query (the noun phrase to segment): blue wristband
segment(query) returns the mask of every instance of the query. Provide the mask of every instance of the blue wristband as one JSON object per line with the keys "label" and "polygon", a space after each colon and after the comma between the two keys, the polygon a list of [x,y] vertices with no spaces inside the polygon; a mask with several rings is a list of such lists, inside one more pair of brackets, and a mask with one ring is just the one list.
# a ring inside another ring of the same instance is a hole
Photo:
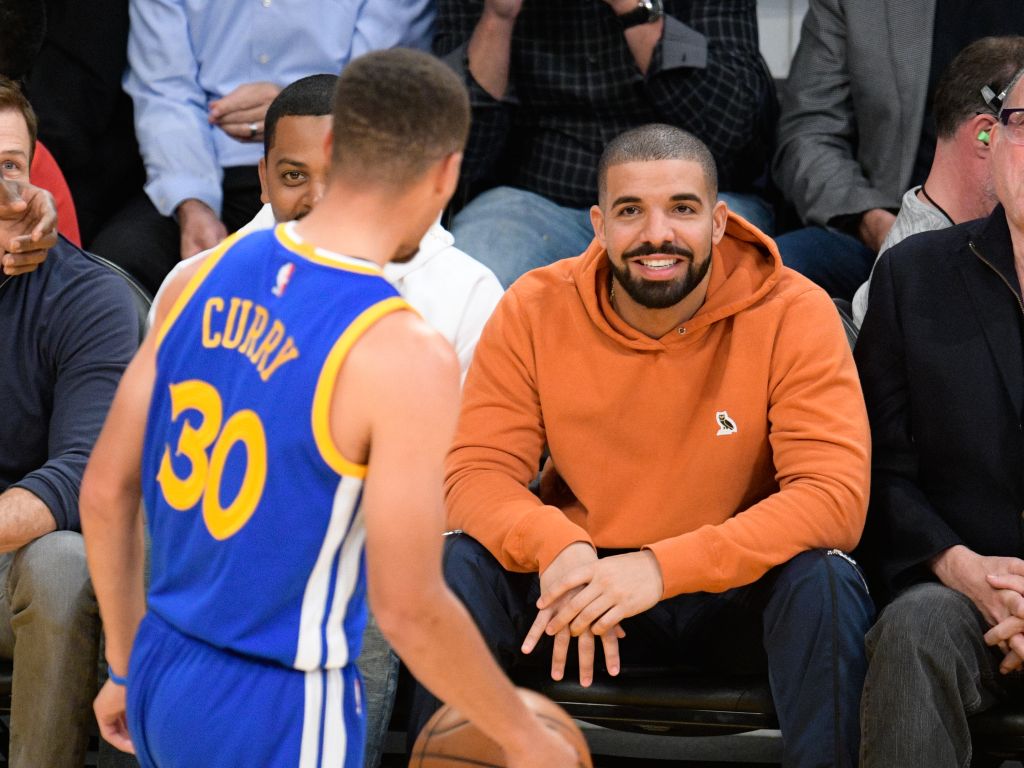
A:
{"label": "blue wristband", "polygon": [[107,670],[109,679],[113,681],[116,684],[121,686],[126,687],[128,683],[128,677],[122,677],[114,673],[114,672],[109,665]]}

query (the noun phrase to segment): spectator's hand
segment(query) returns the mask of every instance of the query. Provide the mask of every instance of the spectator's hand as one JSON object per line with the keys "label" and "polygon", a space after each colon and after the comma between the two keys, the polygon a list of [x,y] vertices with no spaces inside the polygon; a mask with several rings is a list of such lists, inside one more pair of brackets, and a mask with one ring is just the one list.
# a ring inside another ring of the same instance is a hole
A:
{"label": "spectator's hand", "polygon": [[5,179],[0,181],[0,262],[4,274],[11,276],[33,271],[46,259],[47,250],[57,243],[57,211],[52,195],[43,189],[25,183]]}
{"label": "spectator's hand", "polygon": [[282,89],[273,83],[263,81],[259,82],[244,83],[226,95],[210,103],[208,119],[210,123],[219,127],[231,137],[243,142],[259,142],[263,140],[265,114],[270,104]]}
{"label": "spectator's hand", "polygon": [[601,636],[625,619],[643,612],[654,606],[661,598],[664,588],[660,567],[653,553],[649,549],[605,558],[578,567],[544,590],[538,602],[538,607],[542,609],[552,607],[557,601],[560,606],[546,628],[547,634],[556,634],[568,626],[573,636],[577,636],[588,630]]}
{"label": "spectator's hand", "polygon": [[[1018,590],[995,585],[1013,583],[1024,587],[1024,581],[1007,581],[1007,576],[1024,577],[1024,560],[1012,557],[981,556],[961,544],[946,550],[933,560],[932,569],[943,584],[964,594],[973,602],[989,625],[994,627],[1013,614],[1024,618],[1024,599]],[[990,575],[998,575],[1001,579],[989,579]]]}
{"label": "spectator's hand", "polygon": [[[540,581],[542,596],[553,585],[578,568],[592,562],[597,562],[596,554],[590,545],[582,542],[577,542],[565,548],[540,575]],[[562,606],[562,601],[570,599],[582,587],[578,587],[544,609],[540,610],[523,643],[521,650],[527,655],[533,651],[555,613]],[[588,687],[593,679],[593,664],[595,641],[594,634],[588,631],[580,634],[578,641],[580,684]],[[571,637],[570,630],[566,627],[554,635],[551,669],[552,680],[562,680]],[[607,667],[610,674],[615,675],[619,670],[618,640],[626,635],[617,624],[613,630],[605,633],[601,638]]]}
{"label": "spectator's hand", "polygon": [[514,20],[518,15],[521,9],[523,0],[485,0],[484,7],[484,13],[506,20]]}
{"label": "spectator's hand", "polygon": [[102,737],[115,747],[124,752],[135,754],[134,747],[127,727],[126,714],[126,688],[115,683],[111,680],[107,680],[94,701],[94,710]]}
{"label": "spectator's hand", "polygon": [[177,209],[178,218],[181,236],[180,243],[180,254],[182,260],[202,251],[213,247],[223,240],[227,235],[226,228],[209,206],[199,200],[189,199],[181,203]]}
{"label": "spectator's hand", "polygon": [[873,209],[864,213],[861,218],[858,229],[858,236],[873,252],[877,254],[896,219],[895,215],[884,209]]}

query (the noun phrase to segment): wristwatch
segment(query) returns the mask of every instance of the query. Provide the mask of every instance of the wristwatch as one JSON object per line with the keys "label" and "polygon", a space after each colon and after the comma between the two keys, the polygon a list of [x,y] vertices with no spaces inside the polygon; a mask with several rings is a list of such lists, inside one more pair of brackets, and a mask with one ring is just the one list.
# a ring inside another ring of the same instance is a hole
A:
{"label": "wristwatch", "polygon": [[621,15],[617,17],[623,29],[627,29],[638,25],[652,23],[661,19],[664,13],[663,4],[663,0],[638,0],[637,7],[633,10]]}

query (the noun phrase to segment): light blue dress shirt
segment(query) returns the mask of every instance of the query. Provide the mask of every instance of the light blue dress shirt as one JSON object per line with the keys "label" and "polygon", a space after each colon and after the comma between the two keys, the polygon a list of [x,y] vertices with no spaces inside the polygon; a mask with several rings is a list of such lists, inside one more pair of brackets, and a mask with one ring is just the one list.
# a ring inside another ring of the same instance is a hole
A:
{"label": "light blue dress shirt", "polygon": [[309,74],[340,72],[347,62],[367,51],[397,46],[414,47],[429,50],[434,16],[434,0],[130,0],[129,67],[123,86],[133,100],[136,133],[148,176],[145,190],[159,212],[169,216],[184,199],[197,198],[221,215],[223,167],[256,165],[262,153],[262,143],[241,143],[208,122],[208,104],[247,82],[270,81],[282,87]]}

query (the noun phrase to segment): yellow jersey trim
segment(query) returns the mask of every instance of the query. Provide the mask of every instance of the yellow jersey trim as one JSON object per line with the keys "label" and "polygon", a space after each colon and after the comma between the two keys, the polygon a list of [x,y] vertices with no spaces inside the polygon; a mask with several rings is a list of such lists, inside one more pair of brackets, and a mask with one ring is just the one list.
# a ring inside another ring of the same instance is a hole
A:
{"label": "yellow jersey trim", "polygon": [[282,245],[289,250],[307,260],[321,265],[352,272],[377,276],[383,276],[383,270],[371,262],[361,263],[356,259],[339,254],[334,258],[321,255],[316,247],[306,242],[300,240],[289,231],[289,226],[293,221],[275,226],[275,234]]}
{"label": "yellow jersey trim", "polygon": [[159,349],[161,343],[204,280],[231,246],[247,233],[237,232],[226,239],[204,258],[201,264],[179,295],[159,330],[156,342],[156,348]]}
{"label": "yellow jersey trim", "polygon": [[390,297],[370,306],[356,317],[335,343],[328,355],[319,376],[314,394],[311,418],[313,435],[319,452],[324,461],[338,474],[363,479],[367,472],[367,465],[352,462],[345,458],[335,443],[330,430],[330,408],[340,368],[352,347],[371,326],[386,315],[396,311],[412,309],[405,300],[399,297]]}

